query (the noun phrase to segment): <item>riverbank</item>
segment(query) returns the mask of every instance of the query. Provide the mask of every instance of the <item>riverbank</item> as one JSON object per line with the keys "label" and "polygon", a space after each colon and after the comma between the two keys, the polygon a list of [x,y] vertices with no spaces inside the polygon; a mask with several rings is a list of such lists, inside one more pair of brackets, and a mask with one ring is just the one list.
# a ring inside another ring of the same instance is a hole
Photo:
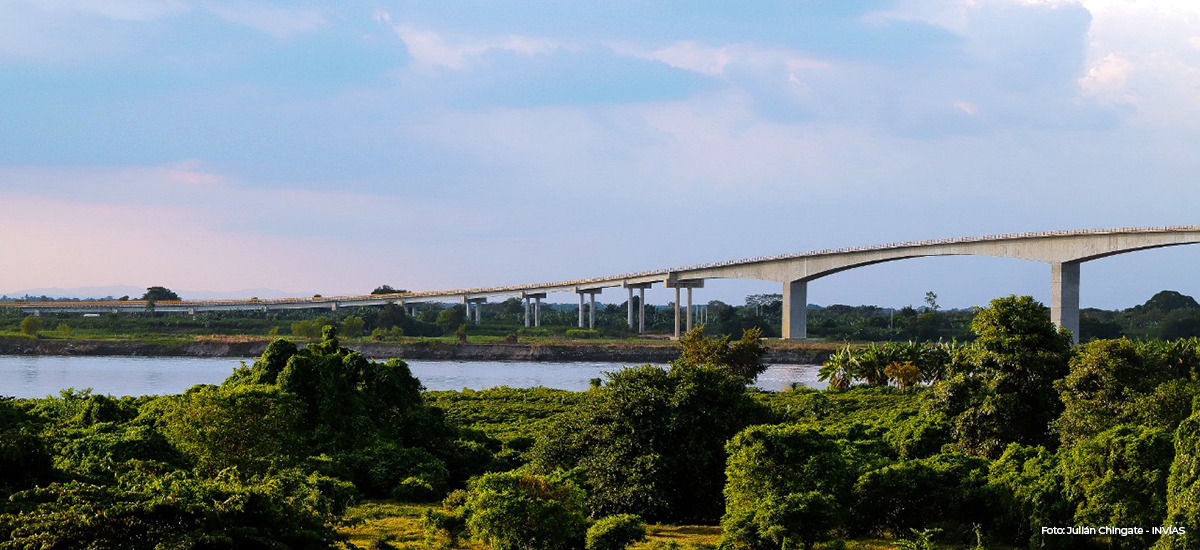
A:
{"label": "riverbank", "polygon": [[[378,359],[397,357],[408,359],[482,361],[592,361],[638,363],[666,363],[678,357],[678,350],[673,342],[628,344],[572,342],[550,343],[478,343],[420,342],[390,343],[369,341],[345,342],[346,347],[356,350],[371,358]],[[256,338],[222,339],[218,338],[176,341],[22,338],[0,338],[0,355],[54,355],[168,357],[250,357],[260,355],[271,340]],[[827,345],[807,347],[789,343],[785,345],[769,342],[766,363],[783,364],[821,364],[827,359],[831,351]]]}

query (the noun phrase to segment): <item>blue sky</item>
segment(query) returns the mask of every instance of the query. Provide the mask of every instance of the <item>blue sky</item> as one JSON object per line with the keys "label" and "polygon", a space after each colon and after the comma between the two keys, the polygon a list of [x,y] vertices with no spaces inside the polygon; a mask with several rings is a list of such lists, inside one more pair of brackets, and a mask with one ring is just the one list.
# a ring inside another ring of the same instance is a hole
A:
{"label": "blue sky", "polygon": [[[1200,112],[1200,9],[1190,1],[1018,0],[696,3],[658,2],[265,2],[166,0],[9,0],[0,6],[0,218],[0,293],[25,288],[129,285],[220,290],[275,288],[303,295],[365,293],[381,283],[420,291],[572,279],[750,256],[864,244],[1038,230],[1197,224]],[[926,290],[938,292],[945,307],[967,307],[1011,292],[1049,298],[1049,268],[1041,264],[986,258],[931,258],[874,266],[815,281],[808,294],[812,303],[920,304]],[[1083,266],[1083,306],[1129,307],[1165,287],[1200,296],[1200,246],[1106,258]],[[717,281],[696,296],[739,303],[747,293],[779,292],[772,283]],[[666,290],[648,297],[666,303]]]}

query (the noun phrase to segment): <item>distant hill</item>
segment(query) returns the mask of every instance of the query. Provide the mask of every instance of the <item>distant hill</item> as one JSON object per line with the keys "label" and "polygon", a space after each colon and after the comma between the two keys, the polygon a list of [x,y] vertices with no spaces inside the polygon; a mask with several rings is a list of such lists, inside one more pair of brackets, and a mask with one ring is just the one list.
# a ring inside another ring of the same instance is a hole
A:
{"label": "distant hill", "polygon": [[1169,290],[1165,290],[1156,294],[1140,307],[1146,310],[1154,310],[1164,312],[1169,312],[1178,309],[1195,309],[1200,308],[1200,304],[1193,298],[1175,291]]}
{"label": "distant hill", "polygon": [[[0,293],[10,298],[26,296],[45,296],[56,299],[69,298],[87,299],[116,298],[128,296],[132,299],[140,298],[145,292],[145,288],[121,285],[67,288],[49,287],[14,290]],[[194,290],[173,289],[183,300],[214,300],[260,298],[264,299],[275,298],[308,297],[313,294],[290,293],[275,289],[261,288],[226,291]]]}

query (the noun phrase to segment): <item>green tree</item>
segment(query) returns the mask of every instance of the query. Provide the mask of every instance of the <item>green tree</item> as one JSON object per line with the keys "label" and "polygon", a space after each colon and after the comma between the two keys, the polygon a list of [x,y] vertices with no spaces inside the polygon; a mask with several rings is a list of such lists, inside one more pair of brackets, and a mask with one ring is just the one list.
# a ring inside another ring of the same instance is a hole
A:
{"label": "green tree", "polygon": [[141,299],[148,302],[169,301],[177,301],[181,300],[180,296],[166,287],[158,286],[154,286],[147,288]]}
{"label": "green tree", "polygon": [[294,464],[298,459],[296,453],[300,448],[300,425],[303,408],[296,396],[269,385],[245,385],[227,387],[197,386],[173,402],[161,418],[162,431],[172,443],[194,462],[198,473],[212,475],[232,466],[245,473],[264,473],[272,468]]}
{"label": "green tree", "polygon": [[1161,363],[1148,360],[1140,353],[1138,347],[1127,339],[1113,340],[1096,340],[1080,346],[1070,361],[1068,376],[1054,382],[1065,406],[1063,414],[1053,422],[1063,444],[1069,446],[1077,441],[1089,438],[1116,425],[1128,422],[1136,413],[1134,406],[1136,398],[1150,393],[1168,377],[1169,373]]}
{"label": "green tree", "polygon": [[[1076,504],[1075,521],[1083,525],[1150,526],[1161,525],[1167,514],[1168,475],[1174,456],[1172,436],[1161,429],[1122,425],[1081,441],[1062,455],[1061,462],[1066,495]],[[1155,541],[1151,536],[1112,537],[1115,548],[1144,549]]]}
{"label": "green tree", "polygon": [[452,334],[461,326],[466,322],[465,310],[463,306],[457,305],[443,310],[437,314],[435,323],[440,330],[445,334]]}
{"label": "green tree", "polygon": [[11,491],[26,488],[36,483],[50,481],[53,473],[50,453],[45,442],[38,432],[36,418],[17,407],[14,403],[13,398],[0,396],[0,496],[5,496]]}
{"label": "green tree", "polygon": [[751,382],[768,367],[763,361],[767,348],[761,344],[761,332],[758,328],[745,329],[739,341],[731,343],[729,336],[709,337],[704,335],[704,325],[700,325],[684,334],[679,340],[680,356],[672,365],[700,366],[705,365],[716,367]]}
{"label": "green tree", "polygon": [[959,450],[978,456],[996,457],[1012,442],[1039,446],[1052,442],[1050,424],[1062,411],[1062,402],[1052,383],[1067,374],[1072,340],[1068,332],[1058,330],[1050,321],[1046,307],[1027,296],[1011,296],[992,301],[990,306],[979,311],[972,322],[972,330],[978,335],[974,350],[962,357],[970,364],[954,368],[958,373],[935,384],[927,402],[928,411],[944,413],[950,419]]}
{"label": "green tree", "polygon": [[231,470],[210,479],[195,478],[184,472],[162,473],[130,471],[114,485],[94,485],[80,482],[56,483],[15,494],[10,499],[17,505],[14,511],[0,516],[0,527],[8,536],[3,548],[18,550],[63,549],[126,550],[155,550],[163,548],[290,548],[300,550],[321,550],[338,548],[344,537],[335,530],[349,488],[327,478],[290,473],[278,477],[243,479]]}
{"label": "green tree", "polygon": [[1074,506],[1063,495],[1064,481],[1055,455],[1044,448],[1013,444],[989,467],[987,491],[995,514],[989,523],[992,536],[1002,537],[1003,542],[1018,546],[1027,546],[1032,550],[1071,548],[1076,545],[1075,538],[1043,534],[1041,528],[1045,526],[1071,525],[1074,520]]}
{"label": "green tree", "polygon": [[840,445],[832,438],[811,427],[784,424],[753,426],[736,435],[727,445],[729,457],[726,472],[728,481],[724,490],[726,509],[722,522],[723,532],[722,547],[734,550],[768,548],[794,548],[800,545],[810,549],[813,543],[828,539],[832,530],[841,523],[842,512],[853,476],[853,469]]}
{"label": "green tree", "polygon": [[375,288],[371,293],[371,295],[396,294],[399,293],[407,293],[407,290],[399,290],[395,289],[389,285],[382,285]]}
{"label": "green tree", "polygon": [[747,394],[744,379],[713,367],[679,365],[670,369],[647,365],[609,373],[607,383],[588,392],[583,404],[556,418],[531,451],[532,465],[539,473],[580,468],[581,482],[588,490],[588,503],[593,517],[630,512],[657,521],[713,521],[721,516],[721,494],[724,483],[725,442],[740,430],[765,418],[765,410]]}
{"label": "green tree", "polygon": [[984,490],[987,480],[987,462],[982,459],[955,453],[945,453],[926,458],[895,463],[863,474],[855,483],[852,522],[854,530],[895,533],[932,526],[936,522],[947,522],[967,525],[985,520],[987,516]]}
{"label": "green tree", "polygon": [[39,316],[29,315],[22,320],[21,325],[21,333],[30,336],[36,336],[42,330],[43,324],[42,320]]}
{"label": "green tree", "polygon": [[360,337],[363,333],[365,322],[363,318],[355,316],[351,316],[343,320],[341,324],[341,332],[351,338]]}
{"label": "green tree", "polygon": [[487,474],[471,482],[465,501],[466,522],[472,538],[484,543],[497,550],[573,550],[582,546],[587,528],[582,490],[569,481],[513,471]]}
{"label": "green tree", "polygon": [[447,424],[441,412],[426,405],[421,394],[423,388],[403,360],[395,359],[380,363],[368,360],[359,353],[341,346],[335,327],[326,326],[323,341],[300,348],[284,339],[273,341],[252,366],[237,369],[222,387],[269,385],[298,400],[300,411],[297,432],[307,453],[329,455],[364,494],[373,498],[398,498],[425,500],[438,496],[451,485],[481,471],[490,459],[490,453],[476,442],[460,440],[460,431]]}
{"label": "green tree", "polygon": [[1155,545],[1156,550],[1200,550],[1200,412],[1192,415],[1179,425],[1174,438],[1174,457],[1170,467],[1167,489],[1167,513],[1163,526],[1184,529],[1185,533],[1176,533],[1164,534]]}

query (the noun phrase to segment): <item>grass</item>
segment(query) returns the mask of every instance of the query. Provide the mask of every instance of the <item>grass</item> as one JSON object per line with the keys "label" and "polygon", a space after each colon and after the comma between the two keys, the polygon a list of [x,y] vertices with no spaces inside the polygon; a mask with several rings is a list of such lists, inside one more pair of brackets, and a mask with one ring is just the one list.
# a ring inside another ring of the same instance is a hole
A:
{"label": "grass", "polygon": [[[369,501],[350,508],[345,516],[352,524],[341,529],[354,547],[364,550],[394,548],[427,549],[421,524],[421,518],[425,511],[439,506],[435,504],[412,504],[389,501]],[[712,550],[718,547],[722,532],[720,526],[692,525],[661,525],[653,524],[647,526],[647,540],[631,545],[629,550]],[[844,550],[895,550],[899,548],[895,540],[880,538],[864,538],[844,541]],[[485,550],[487,547],[468,541],[462,541],[450,550]],[[971,545],[940,545],[936,547],[951,550],[969,549]],[[837,548],[840,544],[818,544],[817,549]]]}
{"label": "grass", "polygon": [[[370,501],[350,508],[345,516],[353,524],[342,528],[341,532],[347,535],[351,544],[360,549],[386,548],[380,542],[399,548],[427,548],[420,522],[425,510],[435,508],[437,504],[409,504],[390,501]],[[646,541],[631,546],[631,550],[664,550],[672,548],[687,549],[707,549],[716,548],[722,531],[719,526],[691,526],[647,525],[648,536]],[[468,541],[463,541],[452,549],[481,550],[487,547]]]}
{"label": "grass", "polygon": [[378,547],[376,541],[384,541],[397,546],[406,544],[424,547],[424,537],[420,522],[421,517],[425,510],[437,506],[432,504],[409,504],[386,501],[371,501],[349,508],[345,516],[351,525],[342,528],[341,532],[347,535],[351,544],[364,550]]}

